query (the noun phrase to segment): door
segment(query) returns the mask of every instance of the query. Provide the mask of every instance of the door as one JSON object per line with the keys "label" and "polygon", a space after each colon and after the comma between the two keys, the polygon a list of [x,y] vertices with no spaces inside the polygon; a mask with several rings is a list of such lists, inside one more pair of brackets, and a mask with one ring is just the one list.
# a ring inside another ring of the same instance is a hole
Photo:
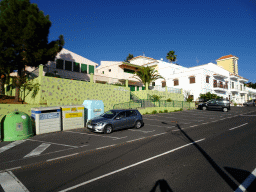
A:
{"label": "door", "polygon": [[126,116],[125,112],[120,112],[115,118],[113,122],[113,125],[115,130],[124,128],[124,126],[125,128],[127,123]]}
{"label": "door", "polygon": [[207,108],[212,110],[215,109],[216,109],[216,100],[211,100],[211,101],[207,103]]}
{"label": "door", "polygon": [[128,110],[130,111],[126,111],[127,126],[128,127],[133,127],[135,124],[136,118],[137,120],[137,115],[135,111],[133,110]]}

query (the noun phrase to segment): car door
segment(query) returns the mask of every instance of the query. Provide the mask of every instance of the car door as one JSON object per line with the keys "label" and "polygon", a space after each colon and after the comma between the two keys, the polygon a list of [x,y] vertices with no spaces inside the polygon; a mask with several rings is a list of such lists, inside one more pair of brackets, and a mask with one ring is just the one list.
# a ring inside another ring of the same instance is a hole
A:
{"label": "car door", "polygon": [[216,100],[211,100],[211,101],[207,103],[207,108],[211,110],[217,109],[216,108]]}
{"label": "car door", "polygon": [[135,111],[133,110],[130,110],[126,111],[127,126],[128,127],[133,127],[135,124],[136,119],[137,115]]}
{"label": "car door", "polygon": [[125,128],[127,123],[126,116],[126,114],[124,110],[123,112],[121,112],[117,115],[113,121],[114,130],[115,128],[116,130],[119,129]]}

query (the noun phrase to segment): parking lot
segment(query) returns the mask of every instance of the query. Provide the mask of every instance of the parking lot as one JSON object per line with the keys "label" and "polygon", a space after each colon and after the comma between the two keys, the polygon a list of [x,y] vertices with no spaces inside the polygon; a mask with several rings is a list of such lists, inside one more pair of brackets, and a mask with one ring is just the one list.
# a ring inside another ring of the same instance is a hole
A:
{"label": "parking lot", "polygon": [[86,151],[105,148],[111,146],[131,142],[149,137],[162,135],[168,133],[168,132],[177,130],[176,123],[183,129],[196,129],[197,126],[219,122],[223,120],[246,114],[253,112],[256,112],[256,107],[232,107],[230,111],[226,112],[216,111],[189,110],[169,113],[154,114],[143,115],[144,125],[141,129],[128,129],[116,131],[110,134],[97,133],[93,133],[84,128],[77,129],[34,136],[34,137],[25,140],[10,142],[0,142],[0,170],[2,169],[1,165],[5,163],[36,157],[46,156],[48,154],[57,154],[64,151],[71,152],[76,149],[81,149],[81,151]]}

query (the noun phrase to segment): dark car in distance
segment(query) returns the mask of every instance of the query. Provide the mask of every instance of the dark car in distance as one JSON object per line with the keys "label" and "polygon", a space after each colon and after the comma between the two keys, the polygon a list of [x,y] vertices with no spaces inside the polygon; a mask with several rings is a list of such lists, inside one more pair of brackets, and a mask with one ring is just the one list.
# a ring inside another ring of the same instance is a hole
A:
{"label": "dark car in distance", "polygon": [[244,103],[243,102],[243,106],[256,106],[256,99],[253,99],[248,101]]}
{"label": "dark car in distance", "polygon": [[230,110],[230,102],[228,100],[224,99],[212,99],[204,103],[202,103],[198,105],[198,109],[207,110],[205,109],[210,110],[222,110],[224,112],[228,112],[226,111]]}
{"label": "dark car in distance", "polygon": [[138,110],[134,109],[114,109],[109,111],[108,111],[97,117],[95,117],[88,121],[86,124],[87,129],[94,132],[103,132],[107,134],[109,134],[115,130],[134,127],[137,129],[141,128],[144,124],[142,116]]}

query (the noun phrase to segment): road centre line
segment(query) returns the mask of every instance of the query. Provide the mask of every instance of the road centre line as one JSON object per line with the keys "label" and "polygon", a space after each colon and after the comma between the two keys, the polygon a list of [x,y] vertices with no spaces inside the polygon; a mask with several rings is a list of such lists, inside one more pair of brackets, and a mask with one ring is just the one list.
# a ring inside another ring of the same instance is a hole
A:
{"label": "road centre line", "polygon": [[78,154],[80,153],[74,153],[74,154],[63,156],[51,159],[45,161],[48,161],[46,162],[53,161],[54,160],[63,158],[73,156]]}
{"label": "road centre line", "polygon": [[245,123],[241,125],[230,129],[228,130],[232,130],[240,127],[248,124],[249,123]]}
{"label": "road centre line", "polygon": [[122,137],[114,139],[112,140],[124,139],[122,138],[127,138],[127,136],[123,137]]}
{"label": "road centre line", "polygon": [[256,177],[256,169],[253,170],[253,171],[244,181],[238,188],[235,192],[239,192],[244,191],[242,192],[246,191],[246,190],[251,184],[255,179]]}
{"label": "road centre line", "polygon": [[18,179],[11,171],[6,172],[0,173],[0,185],[2,186],[3,190],[7,192],[10,191],[25,192],[29,192],[28,190]]}
{"label": "road centre line", "polygon": [[189,126],[191,127],[195,127],[200,125],[192,125],[194,126]]}
{"label": "road centre line", "polygon": [[117,145],[115,144],[107,146],[96,148],[96,150],[97,150],[109,147]]}
{"label": "road centre line", "polygon": [[201,139],[187,144],[171,150],[160,154],[149,158],[144,160],[131,165],[125,167],[109,173],[103,175],[87,181],[76,185],[63,190],[59,191],[60,192],[68,191],[82,186],[95,181],[114,174],[125,170],[138,165],[146,162],[159,157],[173,152],[188,146],[204,140],[206,139],[204,138],[205,139]]}
{"label": "road centre line", "polygon": [[132,142],[137,140],[144,139],[146,137],[142,137],[140,138],[128,141],[127,142],[127,143]]}
{"label": "road centre line", "polygon": [[167,127],[165,126],[154,125],[148,124],[150,125],[146,125],[148,126],[161,127],[168,128],[172,128],[176,126]]}
{"label": "road centre line", "polygon": [[245,115],[241,114],[240,116],[256,116],[256,115]]}
{"label": "road centre line", "polygon": [[60,144],[56,143],[43,141],[30,139],[25,139],[31,141],[35,141],[39,142],[48,143],[52,144],[65,146],[77,148],[79,146],[73,146],[64,144]]}
{"label": "road centre line", "polygon": [[154,135],[152,136],[156,136],[168,133],[166,132],[164,133],[162,133]]}
{"label": "road centre line", "polygon": [[145,133],[154,132],[156,130],[150,131],[145,131],[139,130],[127,129],[131,131],[136,131]]}

